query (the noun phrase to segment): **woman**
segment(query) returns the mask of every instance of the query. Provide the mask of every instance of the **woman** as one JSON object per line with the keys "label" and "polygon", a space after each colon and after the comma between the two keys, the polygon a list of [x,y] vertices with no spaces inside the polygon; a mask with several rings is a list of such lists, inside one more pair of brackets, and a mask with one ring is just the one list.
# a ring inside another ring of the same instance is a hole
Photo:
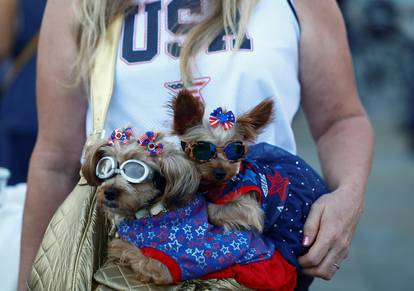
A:
{"label": "woman", "polygon": [[[168,119],[162,106],[168,99],[168,92],[173,93],[185,83],[212,108],[219,103],[239,113],[257,102],[257,98],[274,97],[278,108],[275,121],[261,139],[294,152],[295,146],[290,123],[298,107],[300,98],[318,149],[323,172],[333,192],[321,198],[313,206],[306,223],[304,245],[311,246],[309,253],[299,259],[305,275],[331,279],[348,253],[352,237],[364,204],[363,195],[370,169],[373,143],[371,126],[357,96],[344,25],[335,0],[298,0],[294,2],[279,0],[241,1],[240,20],[238,30],[234,26],[236,0],[212,1],[174,1],[140,1],[140,9],[132,8],[125,20],[117,63],[115,90],[107,120],[108,128],[130,121],[145,128],[157,127]],[[47,5],[39,46],[38,84],[39,134],[30,165],[21,257],[20,288],[22,288],[43,233],[54,211],[76,184],[80,163],[80,157],[86,134],[85,118],[87,114],[87,90],[77,80],[78,75],[87,76],[93,60],[93,48],[106,23],[119,11],[128,9],[128,1],[81,1],[77,12],[73,12],[70,0],[50,0]],[[193,26],[186,36],[186,41],[173,35],[191,28],[188,24],[194,22],[194,15],[201,11],[209,15],[197,26]],[[224,21],[232,31],[238,31],[238,35],[227,39],[222,33]],[[108,9],[96,9],[106,4]],[[180,50],[180,60],[176,59]]]}

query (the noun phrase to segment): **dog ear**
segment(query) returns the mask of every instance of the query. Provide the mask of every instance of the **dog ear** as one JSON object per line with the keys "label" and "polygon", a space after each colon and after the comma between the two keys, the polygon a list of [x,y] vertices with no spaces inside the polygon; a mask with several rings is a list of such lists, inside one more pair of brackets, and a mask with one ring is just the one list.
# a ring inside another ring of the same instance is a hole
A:
{"label": "dog ear", "polygon": [[268,124],[272,121],[273,117],[274,103],[271,98],[267,98],[255,107],[249,111],[239,116],[236,121],[237,131],[247,140],[254,141],[256,138]]}
{"label": "dog ear", "polygon": [[171,107],[173,114],[173,134],[182,135],[190,128],[202,123],[205,108],[203,103],[195,98],[188,90],[184,89],[179,92],[178,95],[173,98],[171,103]]}
{"label": "dog ear", "polygon": [[199,174],[192,162],[187,159],[182,153],[172,153],[160,160],[160,170],[161,174],[166,180],[164,195],[164,202],[167,208],[174,208],[181,207],[191,201],[198,188],[200,180]]}
{"label": "dog ear", "polygon": [[108,146],[107,141],[103,141],[96,144],[86,148],[84,161],[81,170],[82,174],[85,179],[90,186],[97,186],[101,184],[101,182],[96,176],[96,166],[99,160],[103,157],[105,152],[105,148]]}

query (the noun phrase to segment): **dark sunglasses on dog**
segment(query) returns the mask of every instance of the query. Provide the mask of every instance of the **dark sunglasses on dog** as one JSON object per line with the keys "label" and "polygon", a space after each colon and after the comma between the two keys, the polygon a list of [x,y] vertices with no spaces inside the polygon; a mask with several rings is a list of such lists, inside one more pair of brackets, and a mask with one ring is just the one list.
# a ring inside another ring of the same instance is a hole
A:
{"label": "dark sunglasses on dog", "polygon": [[182,141],[181,144],[183,151],[186,152],[189,157],[199,162],[207,162],[217,157],[217,152],[222,152],[227,159],[232,162],[237,162],[241,160],[245,155],[247,151],[247,145],[240,141],[236,141],[228,143],[223,147],[219,147],[214,144],[210,142],[203,141],[199,141],[194,143],[187,143]]}
{"label": "dark sunglasses on dog", "polygon": [[96,175],[99,179],[104,180],[108,179],[116,174],[121,174],[121,176],[131,183],[137,184],[153,180],[154,172],[147,164],[142,161],[133,159],[124,161],[118,168],[117,162],[114,158],[106,156],[100,159],[97,164],[96,169]]}

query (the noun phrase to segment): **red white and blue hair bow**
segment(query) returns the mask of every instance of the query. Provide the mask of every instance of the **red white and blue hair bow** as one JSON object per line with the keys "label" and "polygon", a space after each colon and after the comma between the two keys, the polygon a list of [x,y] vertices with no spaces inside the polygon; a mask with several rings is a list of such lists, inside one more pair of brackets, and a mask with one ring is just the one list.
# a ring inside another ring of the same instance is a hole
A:
{"label": "red white and blue hair bow", "polygon": [[116,129],[112,132],[108,142],[110,145],[114,145],[116,142],[120,142],[124,144],[126,144],[130,139],[133,133],[133,132],[132,128],[128,127],[124,129]]}
{"label": "red white and blue hair bow", "polygon": [[209,121],[212,127],[215,128],[219,126],[220,125],[225,129],[223,130],[228,130],[233,127],[235,122],[235,118],[233,112],[231,111],[224,113],[221,107],[220,107],[216,109],[210,114]]}
{"label": "red white and blue hair bow", "polygon": [[146,148],[150,156],[155,156],[161,154],[163,150],[163,144],[159,142],[157,142],[158,133],[153,131],[149,131],[144,134],[137,140],[138,144]]}

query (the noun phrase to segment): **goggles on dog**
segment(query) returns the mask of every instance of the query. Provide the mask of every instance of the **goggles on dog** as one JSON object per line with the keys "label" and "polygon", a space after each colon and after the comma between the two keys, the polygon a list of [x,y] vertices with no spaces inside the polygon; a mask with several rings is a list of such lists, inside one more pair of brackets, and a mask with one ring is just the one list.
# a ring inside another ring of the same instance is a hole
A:
{"label": "goggles on dog", "polygon": [[96,175],[99,179],[104,180],[108,179],[116,174],[121,174],[121,176],[131,183],[137,184],[152,180],[154,175],[154,171],[145,163],[142,161],[133,159],[124,161],[119,168],[114,158],[110,157],[102,157],[98,162],[96,168]]}
{"label": "goggles on dog", "polygon": [[187,153],[188,156],[194,160],[201,162],[207,162],[217,157],[217,152],[222,152],[228,161],[234,162],[238,162],[243,158],[247,151],[247,145],[240,141],[235,141],[229,143],[223,147],[219,147],[212,143],[204,141],[197,141],[199,142],[191,143],[181,142],[182,149]]}

